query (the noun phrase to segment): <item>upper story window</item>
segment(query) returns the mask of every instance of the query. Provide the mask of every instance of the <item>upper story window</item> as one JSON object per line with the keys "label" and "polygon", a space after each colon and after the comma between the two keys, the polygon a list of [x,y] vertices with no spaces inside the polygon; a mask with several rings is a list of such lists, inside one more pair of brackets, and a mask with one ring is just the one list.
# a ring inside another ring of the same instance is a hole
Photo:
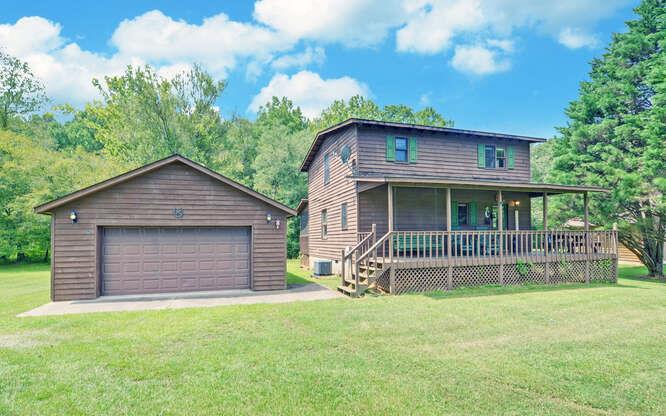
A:
{"label": "upper story window", "polygon": [[321,237],[322,239],[326,239],[328,234],[327,219],[327,210],[322,210],[321,213]]}
{"label": "upper story window", "polygon": [[328,153],[324,155],[323,160],[323,179],[324,185],[328,184],[330,181],[330,157]]}
{"label": "upper story window", "polygon": [[399,162],[408,162],[408,142],[407,138],[397,137],[395,139],[395,160]]}
{"label": "upper story window", "polygon": [[347,209],[347,204],[346,202],[341,204],[341,230],[343,230],[343,231],[348,229]]}
{"label": "upper story window", "polygon": [[417,141],[415,137],[408,138],[404,137],[386,136],[386,160],[392,162],[412,163],[416,163],[418,154]]}
{"label": "upper story window", "polygon": [[502,146],[483,144],[478,144],[478,167],[482,168],[499,169],[513,169],[515,164],[514,158],[513,147],[511,146]]}

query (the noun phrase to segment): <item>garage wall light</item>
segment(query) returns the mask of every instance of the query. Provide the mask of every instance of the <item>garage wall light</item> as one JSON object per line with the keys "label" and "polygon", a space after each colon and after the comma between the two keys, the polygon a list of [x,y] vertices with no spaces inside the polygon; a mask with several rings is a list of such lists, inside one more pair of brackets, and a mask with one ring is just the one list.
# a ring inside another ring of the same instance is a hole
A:
{"label": "garage wall light", "polygon": [[69,215],[69,219],[70,219],[72,223],[77,223],[78,221],[78,212],[74,209],[72,209]]}
{"label": "garage wall light", "polygon": [[267,213],[266,218],[267,223],[271,223],[272,219],[272,217],[271,213]]}

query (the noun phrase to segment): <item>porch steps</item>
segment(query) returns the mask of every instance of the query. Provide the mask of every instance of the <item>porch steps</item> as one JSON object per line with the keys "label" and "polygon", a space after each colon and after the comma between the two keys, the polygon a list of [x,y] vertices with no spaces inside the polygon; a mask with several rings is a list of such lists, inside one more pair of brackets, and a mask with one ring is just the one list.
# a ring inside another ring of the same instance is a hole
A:
{"label": "porch steps", "polygon": [[337,288],[339,292],[354,298],[362,296],[370,286],[369,281],[370,283],[371,278],[378,274],[382,269],[380,264],[379,267],[364,265],[359,265],[359,281],[357,286],[355,279],[355,274],[353,273],[348,277],[342,279],[342,284]]}
{"label": "porch steps", "polygon": [[367,290],[368,286],[366,285],[359,284],[357,288],[354,283],[347,285],[342,285],[338,286],[338,291],[348,296],[353,297],[359,297]]}

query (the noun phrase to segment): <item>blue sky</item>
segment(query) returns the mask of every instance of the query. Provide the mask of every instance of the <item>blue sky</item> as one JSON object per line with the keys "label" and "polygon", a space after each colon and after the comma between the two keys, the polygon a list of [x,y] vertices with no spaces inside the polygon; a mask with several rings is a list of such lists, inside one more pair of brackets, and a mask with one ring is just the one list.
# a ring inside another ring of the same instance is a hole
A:
{"label": "blue sky", "polygon": [[228,87],[218,104],[225,118],[234,113],[253,118],[258,106],[273,94],[289,96],[310,117],[334,100],[361,93],[381,104],[403,103],[419,109],[428,104],[455,122],[456,127],[549,137],[565,122],[564,108],[576,97],[579,82],[587,77],[590,59],[600,55],[614,32],[625,31],[624,22],[632,18],[636,0],[569,0],[547,1],[521,0],[264,0],[242,2],[182,1],[154,2],[141,1],[87,2],[21,1],[5,0],[0,15],[0,46],[27,61],[42,80],[54,102],[69,102],[77,106],[96,97],[90,78],[120,73],[127,64],[152,64],[166,77],[183,70],[196,61],[217,77],[229,80]]}

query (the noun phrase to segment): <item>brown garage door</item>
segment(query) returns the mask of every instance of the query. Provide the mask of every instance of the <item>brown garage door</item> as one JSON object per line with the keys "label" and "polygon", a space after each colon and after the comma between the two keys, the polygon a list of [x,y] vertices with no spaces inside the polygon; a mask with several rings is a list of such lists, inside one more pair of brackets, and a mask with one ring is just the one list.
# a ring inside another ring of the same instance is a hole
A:
{"label": "brown garage door", "polygon": [[102,251],[102,293],[106,295],[137,294],[211,290],[250,288],[250,229],[245,227],[117,227],[103,228]]}

